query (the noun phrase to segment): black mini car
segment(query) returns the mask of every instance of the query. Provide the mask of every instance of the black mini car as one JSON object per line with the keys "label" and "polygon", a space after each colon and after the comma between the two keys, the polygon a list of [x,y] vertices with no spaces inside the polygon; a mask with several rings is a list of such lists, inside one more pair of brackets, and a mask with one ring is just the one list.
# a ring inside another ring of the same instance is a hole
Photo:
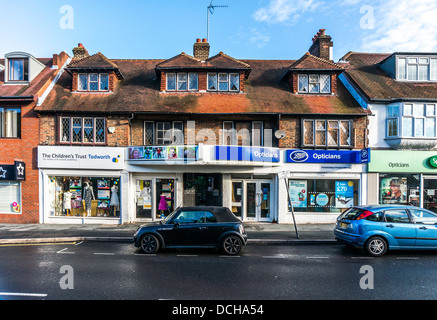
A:
{"label": "black mini car", "polygon": [[145,253],[150,254],[155,253],[161,248],[221,248],[225,254],[234,255],[239,253],[243,245],[246,245],[247,239],[247,235],[244,230],[242,222],[227,208],[221,207],[206,206],[204,207],[182,207],[177,209],[163,220],[146,225],[141,225],[134,235],[134,245],[140,248]]}

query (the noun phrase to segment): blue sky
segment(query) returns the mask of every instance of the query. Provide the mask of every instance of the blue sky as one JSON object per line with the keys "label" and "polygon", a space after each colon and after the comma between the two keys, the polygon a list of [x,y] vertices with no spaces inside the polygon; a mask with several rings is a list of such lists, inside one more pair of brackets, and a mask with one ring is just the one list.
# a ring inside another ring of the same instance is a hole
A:
{"label": "blue sky", "polygon": [[[326,33],[332,36],[334,43],[334,60],[336,61],[349,51],[372,52],[416,51],[437,52],[437,1],[432,0],[241,0],[213,0],[213,5],[227,5],[227,8],[217,8],[210,16],[209,41],[212,55],[221,51],[238,59],[299,59],[311,46],[311,39],[320,28],[326,29]],[[126,0],[122,1],[108,0],[0,0],[0,7],[4,13],[2,17],[0,56],[13,51],[25,51],[37,57],[49,57],[62,51],[72,55],[72,48],[82,42],[90,54],[101,52],[110,59],[162,59],[170,58],[182,52],[192,54],[192,46],[197,38],[207,38],[207,8],[212,0]]]}

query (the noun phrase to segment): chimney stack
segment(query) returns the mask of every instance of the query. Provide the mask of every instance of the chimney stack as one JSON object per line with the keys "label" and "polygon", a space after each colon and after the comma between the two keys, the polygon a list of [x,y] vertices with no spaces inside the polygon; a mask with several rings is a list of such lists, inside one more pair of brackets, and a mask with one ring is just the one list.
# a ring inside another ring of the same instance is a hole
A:
{"label": "chimney stack", "polygon": [[201,42],[201,40],[199,37],[196,41],[196,42],[193,47],[193,56],[201,61],[205,61],[209,58],[209,54],[210,46],[206,39],[204,38]]}
{"label": "chimney stack", "polygon": [[333,44],[331,36],[327,35],[325,35],[325,29],[319,29],[319,30],[316,35],[312,38],[313,43],[309,50],[309,53],[313,55],[323,59],[332,61],[333,59],[332,48],[333,50]]}
{"label": "chimney stack", "polygon": [[85,58],[89,56],[88,52],[85,48],[82,43],[79,43],[77,47],[73,48],[73,50],[72,50],[74,55],[73,58],[73,60],[79,60]]}

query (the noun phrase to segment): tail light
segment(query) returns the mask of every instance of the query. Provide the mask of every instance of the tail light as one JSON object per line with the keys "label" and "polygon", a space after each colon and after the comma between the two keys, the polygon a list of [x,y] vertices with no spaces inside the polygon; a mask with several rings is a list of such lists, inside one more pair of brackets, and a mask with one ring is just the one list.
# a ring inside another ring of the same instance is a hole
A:
{"label": "tail light", "polygon": [[367,218],[367,217],[372,215],[375,213],[367,210],[365,210],[355,219],[358,220],[359,220]]}

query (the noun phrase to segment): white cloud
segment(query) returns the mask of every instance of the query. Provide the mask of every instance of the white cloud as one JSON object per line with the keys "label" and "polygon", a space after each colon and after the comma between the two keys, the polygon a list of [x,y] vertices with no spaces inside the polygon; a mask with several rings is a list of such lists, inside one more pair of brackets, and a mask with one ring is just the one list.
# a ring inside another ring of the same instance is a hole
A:
{"label": "white cloud", "polygon": [[261,32],[255,28],[250,28],[248,37],[250,42],[258,48],[260,49],[264,47],[270,40],[270,35]]}
{"label": "white cloud", "polygon": [[302,13],[314,11],[320,4],[320,1],[316,0],[270,0],[269,5],[265,7],[259,9],[255,12],[253,16],[255,20],[259,22],[278,23],[282,23],[295,24],[301,15]]}
{"label": "white cloud", "polygon": [[364,37],[362,41],[361,50],[368,52],[381,52],[414,51],[428,52],[437,51],[437,1],[433,0],[388,0],[381,4],[378,0],[377,5],[372,5],[374,17],[374,30],[365,30],[370,35]]}

